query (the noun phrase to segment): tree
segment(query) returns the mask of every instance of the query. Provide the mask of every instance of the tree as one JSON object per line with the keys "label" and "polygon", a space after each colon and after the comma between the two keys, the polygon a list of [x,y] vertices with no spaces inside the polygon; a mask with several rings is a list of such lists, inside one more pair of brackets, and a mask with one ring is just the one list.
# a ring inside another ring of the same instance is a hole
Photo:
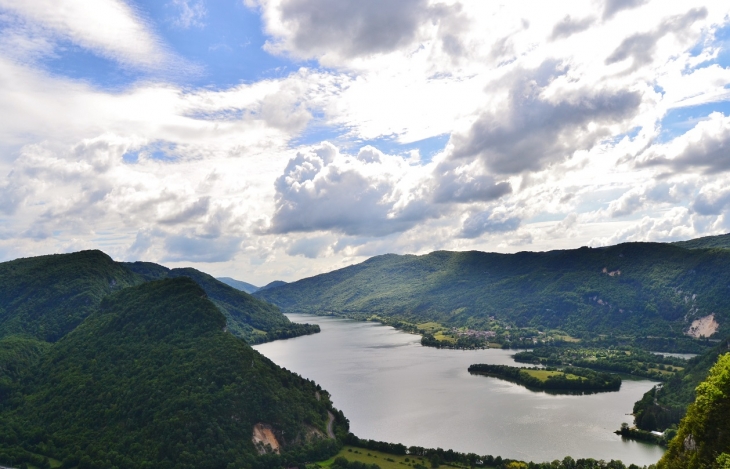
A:
{"label": "tree", "polygon": [[686,415],[680,424],[677,435],[670,444],[667,452],[657,464],[657,469],[679,469],[724,468],[730,465],[730,457],[723,453],[730,452],[730,395],[730,352],[720,357],[711,370],[707,379],[697,387],[695,402],[690,405]]}

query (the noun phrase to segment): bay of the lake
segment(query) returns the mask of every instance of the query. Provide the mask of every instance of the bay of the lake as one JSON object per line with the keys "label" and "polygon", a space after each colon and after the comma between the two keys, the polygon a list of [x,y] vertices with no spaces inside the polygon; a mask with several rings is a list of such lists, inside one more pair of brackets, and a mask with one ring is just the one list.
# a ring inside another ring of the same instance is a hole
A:
{"label": "bay of the lake", "polygon": [[350,421],[350,430],[360,438],[459,451],[539,462],[562,459],[568,454],[574,458],[619,459],[626,464],[648,465],[656,462],[664,452],[659,446],[624,440],[613,433],[623,422],[632,423],[632,405],[656,383],[646,380],[624,380],[620,391],[587,395],[554,395],[528,390],[518,385],[495,378],[468,374],[467,367],[474,363],[516,365],[509,350],[447,350],[420,346],[420,336],[402,332],[381,324],[328,317],[288,314],[292,322],[320,324],[321,333],[258,345],[254,348],[277,364],[316,382],[330,393],[334,404]]}

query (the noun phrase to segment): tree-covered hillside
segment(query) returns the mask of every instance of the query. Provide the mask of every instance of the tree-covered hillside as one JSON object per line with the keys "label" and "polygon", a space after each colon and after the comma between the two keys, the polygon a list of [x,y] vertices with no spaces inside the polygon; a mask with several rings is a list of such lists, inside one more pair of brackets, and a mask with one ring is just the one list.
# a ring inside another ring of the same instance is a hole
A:
{"label": "tree-covered hillside", "polygon": [[171,270],[157,264],[144,262],[128,263],[117,263],[101,251],[93,250],[67,254],[52,255],[21,259],[0,263],[0,337],[19,336],[50,342],[56,341],[72,330],[97,308],[103,298],[113,292],[148,281],[170,277],[185,276],[192,278],[202,287],[227,318],[229,330],[253,344],[272,340],[319,332],[319,326],[291,323],[278,308],[227,285],[204,273],[191,268]]}
{"label": "tree-covered hillside", "polygon": [[0,411],[7,406],[11,397],[19,388],[22,376],[39,361],[44,354],[50,349],[51,344],[36,339],[12,336],[0,338]]}
{"label": "tree-covered hillside", "polygon": [[92,250],[73,253],[26,258],[0,263],[0,337],[18,335],[54,342],[72,330],[97,308],[103,297],[122,288],[139,284],[144,281],[141,277],[115,262],[101,251]]}
{"label": "tree-covered hillside", "polygon": [[245,292],[251,294],[258,290],[260,288],[249,283],[238,280],[228,277],[217,277],[217,281],[218,280],[228,285],[237,289]]}
{"label": "tree-covered hillside", "polygon": [[685,414],[689,405],[695,400],[695,388],[707,378],[711,368],[721,355],[730,351],[730,340],[723,340],[713,348],[700,355],[689,360],[684,369],[670,378],[663,384],[647,392],[640,401],[635,403],[633,411],[637,427],[644,430],[663,430],[674,424],[678,424],[680,420]]}
{"label": "tree-covered hillside", "polygon": [[221,311],[228,320],[228,329],[234,334],[245,339],[248,343],[253,344],[279,339],[299,336],[319,332],[319,326],[315,325],[292,323],[277,307],[230,286],[205,273],[192,268],[182,268],[170,269],[150,262],[136,262],[132,263],[122,263],[125,267],[149,280],[154,280],[166,278],[189,277],[204,289],[209,298]]}
{"label": "tree-covered hillside", "polygon": [[677,337],[686,332],[693,320],[714,313],[722,332],[729,331],[730,307],[730,251],[718,249],[689,250],[669,244],[651,243],[627,243],[603,248],[507,254],[441,251],[422,256],[406,255],[388,255],[378,256],[356,265],[284,285],[256,292],[255,296],[275,304],[289,312],[357,314],[365,313],[397,318],[413,323],[436,321],[446,325],[488,329],[493,319],[520,327],[560,328],[574,335],[603,334]]}
{"label": "tree-covered hillside", "polygon": [[[332,408],[327,394],[313,383],[280,368],[248,346],[245,342],[226,331],[226,318],[193,280],[184,277],[155,281],[122,290],[104,299],[99,308],[72,332],[52,346],[19,378],[20,386],[6,401],[0,417],[0,464],[18,464],[43,455],[65,461],[63,467],[96,468],[168,468],[281,467],[308,460],[324,459],[335,453],[336,442],[327,438],[328,411],[337,416],[337,432],[346,432],[346,420]],[[269,430],[281,446],[282,456],[271,454],[260,457],[251,437],[256,423]]]}
{"label": "tree-covered hillside", "polygon": [[688,249],[702,249],[715,248],[730,249],[730,233],[721,235],[709,236],[683,241],[675,242],[671,244]]}
{"label": "tree-covered hillside", "polygon": [[657,464],[657,469],[727,469],[730,465],[730,353],[721,355],[705,380],[696,387],[696,400],[688,408],[686,417],[682,420],[676,436],[672,441],[667,452]]}

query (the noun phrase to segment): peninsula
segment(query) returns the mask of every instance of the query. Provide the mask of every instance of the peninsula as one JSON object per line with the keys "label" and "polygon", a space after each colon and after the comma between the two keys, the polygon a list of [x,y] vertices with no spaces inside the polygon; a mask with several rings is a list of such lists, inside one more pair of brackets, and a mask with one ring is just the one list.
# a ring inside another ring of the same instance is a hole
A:
{"label": "peninsula", "polygon": [[555,368],[522,368],[503,365],[473,364],[468,369],[469,373],[491,376],[517,383],[531,389],[571,392],[595,392],[616,391],[620,389],[622,379],[617,375],[606,373],[600,373],[589,370],[569,367],[559,370]]}

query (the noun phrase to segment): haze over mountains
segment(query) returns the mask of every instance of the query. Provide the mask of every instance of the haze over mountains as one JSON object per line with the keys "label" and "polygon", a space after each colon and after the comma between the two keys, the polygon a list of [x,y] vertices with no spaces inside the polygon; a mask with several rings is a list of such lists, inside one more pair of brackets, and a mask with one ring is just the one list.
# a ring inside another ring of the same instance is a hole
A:
{"label": "haze over mountains", "polygon": [[238,280],[228,277],[219,277],[216,279],[232,287],[245,292],[251,294],[258,290],[259,287],[243,281]]}

